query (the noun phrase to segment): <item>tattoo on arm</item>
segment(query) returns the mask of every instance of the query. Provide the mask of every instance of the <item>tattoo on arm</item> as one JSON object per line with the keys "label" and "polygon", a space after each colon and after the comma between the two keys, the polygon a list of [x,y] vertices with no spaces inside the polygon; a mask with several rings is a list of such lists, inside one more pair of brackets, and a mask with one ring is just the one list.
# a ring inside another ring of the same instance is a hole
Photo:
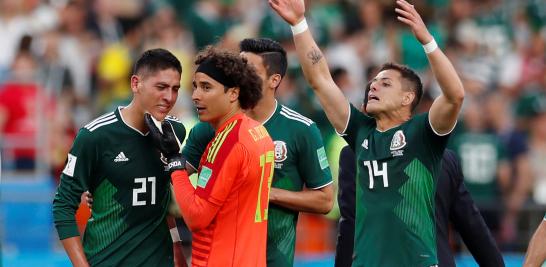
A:
{"label": "tattoo on arm", "polygon": [[307,57],[311,60],[312,64],[314,65],[320,61],[323,57],[323,56],[319,50],[315,48],[311,51],[307,53]]}

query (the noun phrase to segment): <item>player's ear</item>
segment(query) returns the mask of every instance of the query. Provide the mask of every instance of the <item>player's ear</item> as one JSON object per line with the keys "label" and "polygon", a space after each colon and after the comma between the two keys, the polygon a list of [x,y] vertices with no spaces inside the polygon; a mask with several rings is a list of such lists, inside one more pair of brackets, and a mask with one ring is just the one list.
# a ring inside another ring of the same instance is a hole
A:
{"label": "player's ear", "polygon": [[410,92],[404,92],[402,101],[402,105],[404,106],[411,105],[411,104],[415,98],[415,93],[412,91],[408,91]]}
{"label": "player's ear", "polygon": [[238,100],[239,98],[240,88],[238,87],[231,87],[233,88],[229,88],[227,94],[228,92],[228,95],[230,102],[234,102]]}
{"label": "player's ear", "polygon": [[132,75],[130,81],[131,85],[131,89],[133,93],[137,93],[139,88],[140,85],[141,87],[141,81],[142,83],[140,76],[136,75]]}
{"label": "player's ear", "polygon": [[273,89],[275,89],[280,85],[282,78],[280,74],[274,74],[270,76],[269,75],[270,87]]}

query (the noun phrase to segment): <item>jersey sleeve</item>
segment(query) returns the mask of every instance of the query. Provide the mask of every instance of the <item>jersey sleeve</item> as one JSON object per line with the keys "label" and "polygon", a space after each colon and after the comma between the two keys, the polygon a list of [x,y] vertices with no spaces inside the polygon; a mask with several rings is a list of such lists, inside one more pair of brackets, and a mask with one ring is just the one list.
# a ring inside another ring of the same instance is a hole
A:
{"label": "jersey sleeve", "polygon": [[241,176],[240,172],[244,170],[244,166],[248,166],[248,151],[239,143],[231,144],[227,143],[219,147],[217,154],[213,160],[207,159],[201,167],[198,177],[196,191],[196,195],[217,205],[222,205],[228,197],[231,190],[237,177]]}
{"label": "jersey sleeve", "polygon": [[68,155],[67,163],[61,175],[60,184],[57,189],[53,202],[53,210],[54,222],[61,240],[67,238],[80,235],[75,221],[75,214],[81,200],[81,194],[92,185],[97,183],[93,181],[94,171],[97,167],[97,160],[96,145],[90,133],[86,129],[82,128],[79,132]]}
{"label": "jersey sleeve", "polygon": [[375,127],[375,120],[372,118],[363,114],[361,111],[354,107],[354,105],[350,104],[350,109],[349,120],[346,128],[344,132],[338,134],[344,138],[353,151],[355,151],[356,142],[357,136],[358,138],[359,131],[362,126],[368,126],[371,128]]}
{"label": "jersey sleeve", "polygon": [[316,124],[312,123],[309,127],[305,126],[305,131],[298,135],[300,138],[297,143],[298,147],[297,148],[299,160],[298,161],[298,170],[302,178],[305,182],[307,188],[316,189],[323,187],[331,183],[332,181],[331,173],[322,138]]}
{"label": "jersey sleeve", "polygon": [[432,127],[429,118],[429,113],[427,112],[415,116],[414,119],[416,122],[416,127],[422,131],[422,135],[421,135],[424,144],[428,144],[428,148],[433,150],[434,154],[440,158],[442,157],[444,149],[446,148],[448,140],[451,135],[452,131],[446,134],[438,134]]}
{"label": "jersey sleeve", "polygon": [[182,150],[182,154],[185,158],[189,164],[190,164],[196,169],[198,169],[200,160],[206,148],[208,143],[214,138],[215,132],[211,125],[209,123],[199,122],[192,128],[186,141],[186,143]]}

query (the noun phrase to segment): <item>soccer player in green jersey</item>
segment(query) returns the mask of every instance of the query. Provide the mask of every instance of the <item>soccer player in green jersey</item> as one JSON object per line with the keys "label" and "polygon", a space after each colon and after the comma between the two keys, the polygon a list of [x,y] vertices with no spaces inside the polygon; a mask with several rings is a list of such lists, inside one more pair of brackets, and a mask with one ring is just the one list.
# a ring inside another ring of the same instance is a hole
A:
{"label": "soccer player in green jersey", "polygon": [[332,79],[327,63],[309,31],[304,17],[305,9],[303,0],[268,0],[271,7],[292,26],[295,45],[306,79],[311,85],[334,128],[343,136],[355,153],[357,162],[355,238],[353,266],[437,266],[434,215],[434,197],[435,179],[449,134],[455,126],[464,97],[463,86],[452,64],[439,48],[414,7],[404,0],[397,1],[398,20],[410,27],[415,37],[424,47],[432,70],[442,90],[442,94],[434,100],[429,112],[415,116],[411,114],[422,96],[422,85],[419,77],[409,68],[395,64],[385,64],[371,83],[366,110],[369,116],[363,114],[349,103]]}
{"label": "soccer player in green jersey", "polygon": [[[135,64],[133,74],[130,81],[133,94],[132,102],[126,107],[120,107],[113,111],[98,118],[81,128],[68,155],[68,160],[61,176],[61,180],[53,202],[53,212],[55,225],[62,243],[71,261],[74,266],[173,266],[173,251],[171,237],[166,221],[166,217],[171,197],[170,192],[170,179],[166,164],[148,136],[148,130],[144,122],[144,115],[146,111],[159,120],[167,120],[181,142],[185,136],[185,129],[179,121],[167,116],[177,99],[182,70],[180,62],[169,52],[161,48],[145,51]],[[82,244],[74,218],[82,193],[87,190],[91,191],[94,198],[91,219],[88,221]]]}
{"label": "soccer player in green jersey", "polygon": [[[248,116],[262,123],[275,143],[275,170],[270,195],[270,202],[268,219],[267,266],[293,266],[296,232],[296,227],[299,211],[324,214],[331,210],[333,203],[333,189],[331,175],[322,139],[316,124],[302,115],[278,103],[275,97],[275,93],[286,71],[287,63],[285,51],[279,43],[269,39],[259,38],[242,40],[240,44],[241,55],[252,64],[263,81],[262,88],[263,97],[254,108],[244,111]],[[207,123],[199,123],[191,130],[182,153],[186,157],[188,169],[196,168],[208,142],[214,137],[214,129]]]}
{"label": "soccer player in green jersey", "polygon": [[538,227],[530,241],[528,249],[525,258],[523,266],[526,267],[538,267],[543,266],[543,264],[546,260],[546,214],[544,218]]}

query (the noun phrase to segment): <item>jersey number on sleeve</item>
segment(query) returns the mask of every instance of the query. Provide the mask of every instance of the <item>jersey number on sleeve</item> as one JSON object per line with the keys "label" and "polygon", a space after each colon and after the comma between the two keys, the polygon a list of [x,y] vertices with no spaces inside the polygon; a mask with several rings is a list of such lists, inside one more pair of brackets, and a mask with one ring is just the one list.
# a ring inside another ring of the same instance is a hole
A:
{"label": "jersey number on sleeve", "polygon": [[382,176],[383,180],[383,184],[385,188],[388,187],[388,178],[387,167],[387,163],[385,162],[382,163],[382,169],[379,169],[378,164],[376,160],[372,160],[374,161],[364,161],[364,166],[366,166],[368,170],[369,178],[369,189],[373,189],[374,187],[374,177],[377,176]]}
{"label": "jersey number on sleeve", "polygon": [[139,200],[139,194],[148,192],[147,191],[147,184],[150,184],[151,188],[151,205],[155,205],[156,199],[156,177],[150,177],[146,178],[135,178],[134,180],[135,184],[140,184],[140,188],[133,188],[133,198],[132,205],[135,206],[143,206],[147,204],[146,200]]}
{"label": "jersey number on sleeve", "polygon": [[[261,176],[255,215],[255,223],[261,222],[267,220],[268,211],[268,207],[269,191],[271,186],[274,167],[274,151],[267,151],[266,154],[260,155]],[[262,192],[264,180],[267,182],[267,192]],[[265,199],[261,194],[265,193]]]}

